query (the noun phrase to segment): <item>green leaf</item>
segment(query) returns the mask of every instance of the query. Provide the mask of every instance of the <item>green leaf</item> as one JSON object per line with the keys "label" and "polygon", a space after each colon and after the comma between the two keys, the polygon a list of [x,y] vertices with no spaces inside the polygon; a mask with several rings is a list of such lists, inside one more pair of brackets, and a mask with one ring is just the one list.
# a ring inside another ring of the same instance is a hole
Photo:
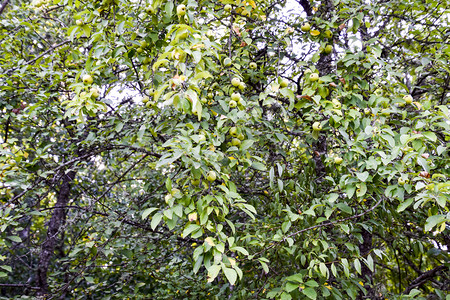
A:
{"label": "green leaf", "polygon": [[152,230],[156,230],[155,229],[159,224],[162,218],[162,214],[158,213],[156,214],[152,217],[151,226]]}
{"label": "green leaf", "polygon": [[410,198],[405,201],[401,203],[400,204],[397,208],[397,212],[401,212],[405,210],[407,208],[412,204],[414,200],[413,198]]}
{"label": "green leaf", "polygon": [[20,237],[16,236],[8,236],[7,238],[12,241],[17,243],[21,243],[22,241]]}
{"label": "green leaf", "polygon": [[184,230],[182,234],[183,237],[188,237],[191,232],[192,234],[192,232],[201,228],[199,225],[195,224],[188,224]]}
{"label": "green leaf", "polygon": [[429,231],[446,220],[445,216],[443,215],[434,215],[427,218],[424,229],[426,230],[424,231]]}
{"label": "green leaf", "polygon": [[221,266],[219,265],[212,265],[207,269],[208,271],[208,282],[212,282],[218,275],[220,270],[221,270]]}
{"label": "green leaf", "polygon": [[367,171],[360,173],[356,173],[357,176],[360,181],[365,182],[368,178],[369,177],[369,173]]}
{"label": "green leaf", "polygon": [[285,288],[287,292],[290,292],[294,290],[298,289],[299,285],[300,284],[296,284],[289,282],[286,283],[286,288]]}
{"label": "green leaf", "polygon": [[151,213],[159,209],[157,208],[149,208],[145,209],[142,213],[142,219],[146,219]]}
{"label": "green leaf", "polygon": [[356,258],[354,261],[354,265],[356,270],[359,274],[363,274],[361,272],[361,264],[359,260],[359,259]]}
{"label": "green leaf", "polygon": [[259,162],[252,162],[252,168],[257,169],[255,170],[265,171],[266,169],[265,165]]}
{"label": "green leaf", "polygon": [[317,299],[317,294],[315,290],[316,289],[314,289],[310,287],[303,289],[302,292],[304,294],[310,299],[314,300]]}
{"label": "green leaf", "polygon": [[230,268],[228,268],[223,265],[222,264],[222,269],[228,281],[231,285],[234,285],[237,279],[237,274],[235,270]]}

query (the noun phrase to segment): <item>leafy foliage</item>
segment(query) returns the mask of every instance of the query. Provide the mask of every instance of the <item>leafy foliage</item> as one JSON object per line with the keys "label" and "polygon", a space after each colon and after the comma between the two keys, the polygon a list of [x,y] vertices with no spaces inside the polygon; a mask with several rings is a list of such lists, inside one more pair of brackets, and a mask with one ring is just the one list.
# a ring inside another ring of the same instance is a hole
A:
{"label": "leafy foliage", "polygon": [[450,127],[449,96],[449,1],[354,1],[350,0],[292,1],[146,1],[109,0],[98,1],[38,0],[31,3],[7,0],[0,7],[0,129],[1,135],[0,185],[0,296],[7,298],[134,299],[222,299],[394,299],[436,297],[443,300],[449,288],[449,151]]}

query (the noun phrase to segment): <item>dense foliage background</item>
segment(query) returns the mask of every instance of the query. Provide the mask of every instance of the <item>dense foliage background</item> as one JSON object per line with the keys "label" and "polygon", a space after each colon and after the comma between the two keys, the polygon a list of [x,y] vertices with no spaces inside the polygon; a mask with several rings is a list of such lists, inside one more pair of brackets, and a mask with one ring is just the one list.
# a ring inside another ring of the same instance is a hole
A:
{"label": "dense foliage background", "polygon": [[100,1],[46,0],[3,0],[0,7],[0,292],[2,299],[18,298],[69,299],[361,299],[449,299],[449,233],[450,47],[450,1],[414,0],[231,1],[104,0]]}

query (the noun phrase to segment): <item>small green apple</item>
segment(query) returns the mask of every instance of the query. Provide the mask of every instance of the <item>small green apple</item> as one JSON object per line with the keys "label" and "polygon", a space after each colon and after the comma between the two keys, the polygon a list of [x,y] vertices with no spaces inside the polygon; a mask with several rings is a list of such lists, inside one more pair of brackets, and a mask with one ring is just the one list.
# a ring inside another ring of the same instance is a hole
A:
{"label": "small green apple", "polygon": [[330,54],[333,50],[333,46],[331,45],[327,45],[324,50],[324,51],[326,54]]}
{"label": "small green apple", "polygon": [[330,30],[326,30],[324,33],[326,38],[331,39],[333,35],[331,31]]}
{"label": "small green apple", "polygon": [[136,52],[140,54],[141,53],[143,52],[143,49],[140,47],[139,46],[136,50]]}
{"label": "small green apple", "polygon": [[229,103],[229,107],[231,108],[235,108],[237,106],[237,102],[233,100],[232,99]]}
{"label": "small green apple", "polygon": [[319,75],[316,73],[312,73],[309,78],[311,82],[315,82],[315,81],[319,80]]}
{"label": "small green apple", "polygon": [[369,115],[371,113],[371,109],[369,108],[365,108],[364,111],[365,115]]}
{"label": "small green apple", "polygon": [[341,107],[341,102],[339,100],[335,99],[333,99],[332,102],[333,108],[336,109],[340,109]]}
{"label": "small green apple", "polygon": [[177,6],[177,15],[180,17],[185,15],[186,13],[186,6],[183,4],[181,4]]}
{"label": "small green apple", "polygon": [[288,82],[286,79],[281,79],[280,83],[280,87],[283,88],[287,87],[289,83]]}
{"label": "small green apple", "polygon": [[238,135],[238,131],[236,127],[231,127],[229,131],[229,134],[234,137],[237,137]]}
{"label": "small green apple", "polygon": [[193,212],[188,215],[188,220],[191,222],[193,222],[197,220],[198,216],[196,212]]}
{"label": "small green apple", "polygon": [[238,139],[242,141],[243,139],[244,141],[245,137],[241,132],[237,137]]}
{"label": "small green apple", "polygon": [[238,86],[238,87],[240,90],[244,90],[246,86],[244,82],[240,82]]}
{"label": "small green apple", "polygon": [[93,77],[91,75],[87,74],[83,76],[82,79],[83,83],[86,84],[92,84],[93,82]]}
{"label": "small green apple", "polygon": [[148,92],[149,96],[153,97],[155,93],[154,89],[152,88],[148,90]]}
{"label": "small green apple", "polygon": [[209,171],[206,179],[210,182],[212,182],[216,180],[217,176],[215,171]]}
{"label": "small green apple", "polygon": [[144,96],[142,100],[143,103],[147,103],[149,101],[149,97],[148,96]]}
{"label": "small green apple", "polygon": [[174,196],[181,193],[181,191],[177,188],[173,188],[171,191],[171,195]]}
{"label": "small green apple", "polygon": [[406,184],[406,180],[401,177],[399,177],[398,180],[398,184],[401,185],[405,185]]}
{"label": "small green apple", "polygon": [[241,140],[237,138],[233,138],[231,142],[232,145],[235,146],[240,146],[241,144]]}
{"label": "small green apple", "polygon": [[233,86],[238,87],[241,82],[239,78],[235,77],[231,80],[231,83]]}
{"label": "small green apple", "polygon": [[76,20],[76,25],[78,26],[82,26],[84,23],[81,19],[77,19],[79,20]]}
{"label": "small green apple", "polygon": [[306,32],[310,31],[311,27],[309,23],[305,23],[301,26],[301,30],[304,32]]}
{"label": "small green apple", "polygon": [[334,163],[338,165],[340,165],[343,161],[344,160],[340,157],[335,157],[334,159]]}
{"label": "small green apple", "polygon": [[411,95],[406,95],[402,98],[405,100],[406,104],[411,104],[413,101],[413,99]]}
{"label": "small green apple", "polygon": [[228,4],[224,6],[224,10],[227,12],[230,12],[232,10],[232,6],[229,4]]}
{"label": "small green apple", "polygon": [[251,62],[249,65],[250,69],[256,69],[257,68],[257,64],[255,62]]}
{"label": "small green apple", "polygon": [[197,186],[200,184],[200,179],[191,179],[191,181],[190,181],[192,185]]}
{"label": "small green apple", "polygon": [[97,98],[100,96],[99,91],[97,88],[94,87],[90,89],[91,94],[92,98],[98,99]]}
{"label": "small green apple", "polygon": [[166,193],[165,199],[166,204],[167,203],[174,197],[169,193],[167,195]]}
{"label": "small green apple", "polygon": [[154,14],[155,12],[155,10],[152,5],[148,5],[146,8],[146,12],[149,14]]}
{"label": "small green apple", "polygon": [[140,46],[141,48],[145,48],[149,45],[148,44],[145,40],[141,40],[143,41],[140,41]]}
{"label": "small green apple", "polygon": [[320,122],[314,122],[312,126],[313,130],[316,131],[320,131],[322,128],[322,126]]}
{"label": "small green apple", "polygon": [[239,101],[241,96],[240,93],[232,93],[231,98],[231,100],[238,101]]}
{"label": "small green apple", "polygon": [[230,66],[232,62],[230,58],[228,57],[224,59],[223,63],[225,67],[226,67]]}

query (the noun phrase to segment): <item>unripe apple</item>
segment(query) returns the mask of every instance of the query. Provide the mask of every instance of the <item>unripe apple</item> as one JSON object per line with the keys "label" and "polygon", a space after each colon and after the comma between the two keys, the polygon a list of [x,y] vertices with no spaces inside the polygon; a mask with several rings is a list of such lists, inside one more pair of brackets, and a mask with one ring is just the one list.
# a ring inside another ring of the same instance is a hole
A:
{"label": "unripe apple", "polygon": [[150,64],[152,60],[150,57],[146,57],[143,61],[142,63],[145,65]]}
{"label": "unripe apple", "polygon": [[146,7],[146,9],[147,13],[152,14],[156,13],[155,12],[155,10],[152,5],[150,5]]}
{"label": "unripe apple", "polygon": [[241,140],[237,138],[233,138],[231,142],[232,145],[235,146],[239,146],[241,144]]}
{"label": "unripe apple", "polygon": [[322,128],[322,126],[320,122],[314,122],[312,126],[313,130],[316,131],[320,131]]}
{"label": "unripe apple", "polygon": [[139,46],[136,50],[136,52],[140,54],[141,53],[143,52],[143,49],[140,47]]}
{"label": "unripe apple", "polygon": [[243,139],[244,141],[245,137],[241,132],[237,137],[238,139],[242,141]]}
{"label": "unripe apple", "polygon": [[99,92],[97,88],[94,87],[90,89],[91,94],[92,98],[96,98],[95,99],[99,97],[100,96]]}
{"label": "unripe apple", "polygon": [[230,100],[239,101],[240,97],[241,97],[239,93],[232,93],[231,98],[232,99]]}
{"label": "unripe apple", "polygon": [[341,108],[341,104],[339,100],[335,99],[332,100],[333,108],[335,109],[339,109]]}
{"label": "unripe apple", "polygon": [[238,135],[237,131],[238,132],[236,127],[231,127],[229,131],[229,134],[234,137],[237,137]]}
{"label": "unripe apple", "polygon": [[141,48],[145,48],[149,45],[148,44],[145,40],[141,40],[143,41],[140,41],[140,44]]}
{"label": "unripe apple", "polygon": [[223,63],[225,67],[226,67],[230,66],[232,62],[230,58],[228,57],[224,59]]}
{"label": "unripe apple", "polygon": [[76,20],[76,25],[78,26],[82,26],[83,25],[83,21],[81,19],[77,19],[79,20]]}
{"label": "unripe apple", "polygon": [[232,99],[229,103],[229,107],[231,108],[235,108],[237,106],[237,102],[233,100]]}
{"label": "unripe apple", "polygon": [[343,161],[344,160],[340,157],[335,157],[334,160],[335,164],[340,165]]}
{"label": "unripe apple", "polygon": [[382,109],[381,111],[381,115],[386,116],[386,117],[390,115],[390,111],[387,109]]}
{"label": "unripe apple", "polygon": [[284,88],[288,86],[288,81],[286,79],[282,79],[280,82],[280,87],[283,88]]}
{"label": "unripe apple", "polygon": [[310,76],[310,80],[311,82],[315,82],[315,81],[319,80],[319,75],[316,73],[312,73]]}
{"label": "unripe apple", "polygon": [[364,111],[365,114],[368,115],[372,112],[371,111],[370,108],[365,108]]}
{"label": "unripe apple", "polygon": [[236,77],[231,80],[231,84],[236,87],[238,87],[240,83],[241,82],[239,78]]}
{"label": "unripe apple", "polygon": [[232,6],[229,4],[228,4],[224,6],[224,10],[227,12],[230,12],[232,10]]}
{"label": "unripe apple", "polygon": [[398,184],[401,185],[405,185],[406,184],[406,180],[405,180],[401,177],[399,177],[398,180]]}
{"label": "unripe apple", "polygon": [[190,181],[192,185],[197,186],[200,184],[200,179],[193,179]]}
{"label": "unripe apple", "polygon": [[180,18],[180,16],[184,16],[186,13],[186,6],[183,4],[181,4],[177,6],[177,14]]}
{"label": "unripe apple", "polygon": [[326,54],[330,54],[332,52],[333,48],[333,46],[331,45],[327,45],[324,50],[324,51]]}
{"label": "unripe apple", "polygon": [[170,193],[166,195],[165,198],[165,202],[168,203],[173,197]]}
{"label": "unripe apple", "polygon": [[240,90],[244,90],[246,86],[244,82],[240,82],[238,86],[238,87]]}
{"label": "unripe apple", "polygon": [[155,92],[153,88],[149,89],[148,92],[149,96],[152,96],[153,97]]}
{"label": "unripe apple", "polygon": [[410,95],[406,95],[402,98],[405,100],[406,104],[411,104],[413,100],[412,96]]}
{"label": "unripe apple", "polygon": [[198,216],[196,212],[193,212],[188,215],[188,220],[192,222],[197,220]]}
{"label": "unripe apple", "polygon": [[173,188],[171,191],[171,195],[174,196],[177,194],[181,193],[181,191],[177,188]]}
{"label": "unripe apple", "polygon": [[256,69],[257,68],[257,64],[255,62],[251,62],[249,65],[250,69]]}
{"label": "unripe apple", "polygon": [[324,34],[325,34],[325,37],[329,39],[332,38],[332,34],[333,35],[331,31],[330,30],[326,30]]}
{"label": "unripe apple", "polygon": [[83,83],[87,84],[91,84],[93,83],[93,79],[91,75],[87,74],[83,76],[82,79]]}
{"label": "unripe apple", "polygon": [[305,32],[306,32],[310,31],[311,27],[309,23],[305,23],[301,26],[301,30]]}
{"label": "unripe apple", "polygon": [[217,177],[217,176],[215,172],[216,171],[209,171],[206,179],[211,182],[215,181]]}
{"label": "unripe apple", "polygon": [[144,96],[142,100],[143,103],[147,103],[149,101],[149,97],[148,96]]}

